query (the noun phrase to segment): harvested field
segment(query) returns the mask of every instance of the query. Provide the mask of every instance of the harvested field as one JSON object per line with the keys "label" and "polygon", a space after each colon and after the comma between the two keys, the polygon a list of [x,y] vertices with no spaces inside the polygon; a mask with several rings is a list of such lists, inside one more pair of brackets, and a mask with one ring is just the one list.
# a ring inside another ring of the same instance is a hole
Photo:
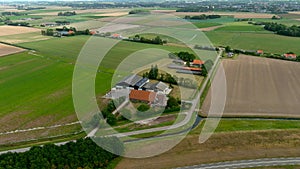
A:
{"label": "harvested field", "polygon": [[[256,57],[252,56],[240,55],[237,60],[223,60],[223,64],[227,81],[227,98],[223,116],[249,116],[295,117],[300,117],[300,91],[299,87],[300,81],[300,64],[296,62],[287,61],[265,58]],[[210,104],[210,95],[207,96],[202,108],[203,114],[207,115]]]}
{"label": "harvested field", "polygon": [[40,31],[40,29],[34,28],[25,27],[17,26],[0,26],[0,36],[12,35],[25,33],[36,32]]}
{"label": "harvested field", "polygon": [[224,27],[224,25],[219,25],[221,26],[215,26],[204,28],[200,28],[200,30],[205,32],[210,31],[212,31],[219,28]]}
{"label": "harvested field", "polygon": [[112,17],[121,16],[128,15],[128,12],[112,12],[114,13],[110,13],[98,14],[94,16],[108,16]]}
{"label": "harvested field", "polygon": [[[270,131],[243,132],[223,133],[218,133],[213,135],[209,140],[202,144],[199,144],[199,134],[200,130],[197,129],[197,132],[187,136],[184,140],[171,150],[163,154],[154,157],[142,159],[137,159],[123,158],[116,168],[116,169],[143,168],[148,169],[157,168],[173,168],[187,166],[198,165],[202,163],[206,163],[223,161],[242,160],[258,158],[264,158],[292,156],[300,156],[300,143],[299,136],[300,130]],[[144,151],[148,151],[154,146],[148,146],[148,142],[142,145],[144,146],[138,147]],[[162,140],[164,143],[166,140]]]}
{"label": "harvested field", "polygon": [[294,12],[289,12],[289,14],[295,14],[300,15],[300,11],[292,11]]}
{"label": "harvested field", "polygon": [[215,13],[209,12],[175,12],[172,14],[179,16],[191,15],[190,16],[205,14],[206,15],[210,15],[214,14],[215,15],[232,16],[235,18],[272,18],[273,14],[260,13],[256,13],[240,12],[213,12]]}
{"label": "harvested field", "polygon": [[20,48],[4,44],[0,43],[0,57],[3,56],[7,55],[21,52],[25,51],[25,49]]}
{"label": "harvested field", "polygon": [[39,32],[29,32],[31,33],[27,33],[12,35],[0,36],[0,41],[11,44],[15,44],[28,42],[32,42],[44,40],[50,39],[53,37],[49,36],[44,36]]}

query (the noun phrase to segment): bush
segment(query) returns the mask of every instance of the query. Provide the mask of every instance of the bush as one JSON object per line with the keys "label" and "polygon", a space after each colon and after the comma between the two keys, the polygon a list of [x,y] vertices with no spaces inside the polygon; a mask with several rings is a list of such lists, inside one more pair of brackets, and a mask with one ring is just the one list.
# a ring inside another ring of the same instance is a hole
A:
{"label": "bush", "polygon": [[150,109],[150,106],[146,104],[141,104],[137,109],[138,111],[143,112],[144,112]]}

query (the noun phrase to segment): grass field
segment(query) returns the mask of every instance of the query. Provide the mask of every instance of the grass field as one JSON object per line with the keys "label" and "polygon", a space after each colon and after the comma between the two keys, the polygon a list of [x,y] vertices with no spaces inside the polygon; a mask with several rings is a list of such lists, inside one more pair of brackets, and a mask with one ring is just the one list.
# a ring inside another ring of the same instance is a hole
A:
{"label": "grass field", "polygon": [[205,28],[210,27],[223,25],[219,23],[207,22],[193,22],[194,25],[198,28]]}
{"label": "grass field", "polygon": [[257,26],[249,24],[246,22],[235,22],[231,23],[224,24],[225,26],[214,30],[216,31],[220,31],[237,32],[252,32],[263,31],[268,32],[261,26]]}
{"label": "grass field", "polygon": [[[47,40],[35,42],[22,43],[18,45],[35,50],[37,52],[28,52],[7,56],[0,59],[0,121],[3,125],[0,126],[0,132],[10,131],[18,129],[27,129],[42,126],[49,126],[57,124],[63,124],[77,120],[74,110],[71,91],[72,79],[74,64],[79,53],[89,36],[73,36],[75,37],[58,38],[54,38]],[[172,52],[189,50],[190,49],[179,47],[155,45],[127,42],[121,42],[109,52],[101,64],[100,69],[105,70],[111,70],[110,73],[99,72],[96,79],[96,93],[100,96],[104,94],[110,89],[112,74],[114,70],[123,59],[133,52],[147,48],[158,48],[168,50]],[[23,137],[16,137],[21,141]],[[38,134],[33,137],[39,137]]]}
{"label": "grass field", "polygon": [[[210,139],[203,144],[199,144],[199,135],[201,131],[201,126],[192,131],[184,140],[172,149],[160,155],[144,159],[137,159],[123,158],[117,166],[116,169],[123,168],[121,169],[134,168],[173,168],[187,166],[197,165],[205,163],[217,162],[224,161],[241,160],[261,158],[284,157],[287,156],[299,156],[300,151],[299,146],[300,142],[299,137],[300,130],[259,131],[247,132],[240,131],[238,132],[214,133]],[[149,151],[155,147],[152,145],[147,145],[150,144],[146,142],[139,148],[145,151]],[[168,140],[161,139],[160,144],[164,142],[167,144]]]}
{"label": "grass field", "polygon": [[298,45],[300,43],[300,39],[299,38],[283,36],[274,34],[269,32],[265,33],[256,32],[256,33],[241,32],[235,33],[237,32],[224,32],[212,31],[210,32],[206,32],[206,35],[215,46],[226,46],[228,45],[232,47],[232,48],[248,50],[256,50],[261,49],[267,52],[282,54],[291,51],[296,53],[300,53],[300,49]]}
{"label": "grass field", "polygon": [[300,129],[300,121],[298,120],[280,120],[272,119],[268,120],[258,119],[241,119],[237,118],[235,119],[222,119],[218,126],[216,130],[216,132],[229,132],[244,131],[248,131],[267,130],[281,130],[296,129]]}
{"label": "grass field", "polygon": [[[295,62],[249,56],[244,55],[240,55],[237,60],[231,60],[227,59],[222,61],[226,75],[227,85],[227,94],[226,103],[223,116],[242,116],[285,117],[300,117],[298,100],[300,100],[300,91],[297,86],[300,84],[299,77],[299,63]],[[204,114],[208,113],[210,102],[210,96],[208,96],[205,101],[202,108]]]}

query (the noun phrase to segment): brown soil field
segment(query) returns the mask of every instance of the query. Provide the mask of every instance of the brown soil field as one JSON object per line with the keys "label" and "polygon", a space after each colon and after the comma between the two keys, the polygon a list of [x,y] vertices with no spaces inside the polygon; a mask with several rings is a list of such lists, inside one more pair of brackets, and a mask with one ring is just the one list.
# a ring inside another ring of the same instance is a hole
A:
{"label": "brown soil field", "polygon": [[[277,117],[300,117],[300,91],[299,87],[300,83],[300,63],[273,59],[256,57],[252,56],[240,55],[237,60],[225,59],[222,62],[225,71],[227,82],[227,97],[223,116],[257,116],[270,117],[268,116]],[[210,105],[211,98],[209,93],[202,107],[202,114],[207,115]]]}
{"label": "brown soil field", "polygon": [[0,26],[0,36],[12,35],[25,33],[34,32],[40,31],[40,29],[34,28],[25,27],[17,26]]}
{"label": "brown soil field", "polygon": [[3,56],[7,55],[21,52],[25,51],[25,49],[20,48],[12,46],[11,46],[4,44],[0,43],[0,57]]}
{"label": "brown soil field", "polygon": [[[299,156],[300,154],[300,138],[299,140],[300,130],[268,131],[243,132],[221,133],[215,134],[203,144],[199,144],[199,136],[200,130],[196,129],[193,133],[189,135],[180,143],[172,149],[165,153],[154,157],[142,159],[137,159],[123,158],[117,166],[116,169],[143,168],[143,169],[164,168],[171,168],[196,165],[215,162],[224,161],[241,160],[263,158]],[[154,147],[145,145],[138,147],[146,151],[150,151],[146,149],[153,148]]]}
{"label": "brown soil field", "polygon": [[274,15],[272,14],[260,13],[255,13],[239,12],[213,12],[215,13],[209,12],[174,12],[173,14],[178,16],[182,16],[189,15],[191,16],[204,14],[209,15],[215,14],[218,15],[230,16],[234,16],[234,18],[270,18]]}
{"label": "brown soil field", "polygon": [[212,31],[218,28],[224,27],[226,25],[221,25],[219,26],[215,26],[204,28],[200,28],[200,30],[205,32],[210,31]]}

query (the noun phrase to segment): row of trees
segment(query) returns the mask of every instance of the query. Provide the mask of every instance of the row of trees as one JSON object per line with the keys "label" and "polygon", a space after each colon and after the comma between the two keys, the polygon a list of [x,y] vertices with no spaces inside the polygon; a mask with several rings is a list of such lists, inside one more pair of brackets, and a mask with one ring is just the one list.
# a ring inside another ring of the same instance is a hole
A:
{"label": "row of trees", "polygon": [[2,12],[1,15],[6,16],[19,16],[28,15],[26,13],[16,12]]}
{"label": "row of trees", "polygon": [[132,38],[127,39],[130,41],[144,43],[155,44],[162,45],[167,43],[167,41],[162,39],[158,36],[157,35],[154,39],[150,39],[139,35],[136,35]]}
{"label": "row of trees", "polygon": [[183,18],[185,19],[200,20],[214,19],[221,18],[221,16],[219,15],[209,15],[201,14],[203,15],[193,16],[188,16],[188,15]]}
{"label": "row of trees", "polygon": [[71,16],[76,15],[76,12],[74,11],[69,11],[65,12],[60,12],[59,11],[58,16]]}
{"label": "row of trees", "polygon": [[58,146],[52,144],[48,144],[41,147],[39,146],[33,147],[28,151],[24,153],[10,153],[4,154],[0,156],[0,168],[11,169],[15,169],[19,168],[26,169],[66,169],[76,168],[87,169],[106,168],[112,160],[119,156],[112,153],[111,152],[122,154],[124,150],[124,146],[122,142],[115,137],[111,137],[109,138],[97,138],[97,142],[101,142],[101,145],[107,145],[105,146],[110,152],[109,152],[100,147],[89,138],[84,139],[80,139],[75,142],[70,142],[64,145]]}
{"label": "row of trees", "polygon": [[8,20],[4,22],[6,23],[5,24],[13,26],[22,26],[29,27],[30,25],[30,23],[24,22],[13,22],[9,20]]}
{"label": "row of trees", "polygon": [[300,37],[300,26],[292,25],[294,26],[287,26],[282,24],[266,22],[265,24],[264,22],[264,29],[275,32],[280,35],[291,36],[296,37]]}
{"label": "row of trees", "polygon": [[[261,56],[269,58],[279,59],[284,60],[292,60],[300,62],[300,56],[296,56],[298,57],[295,59],[287,58],[285,57],[281,54],[277,54],[264,52],[263,54],[258,53],[255,51],[250,51],[238,49],[233,49],[229,46],[227,46],[226,45],[225,50],[226,53],[231,52],[239,54],[243,54],[257,56]],[[287,52],[287,54],[295,54],[292,52]]]}
{"label": "row of trees", "polygon": [[206,7],[185,7],[183,8],[177,9],[176,12],[207,12],[212,10],[214,8]]}
{"label": "row of trees", "polygon": [[146,77],[153,80],[156,80],[164,82],[171,84],[171,88],[172,86],[173,85],[177,85],[189,88],[197,88],[197,83],[191,79],[187,78],[179,78],[176,76],[174,75],[173,77],[171,74],[167,73],[159,73],[157,65],[153,66],[152,65],[150,71],[143,74],[143,77]]}
{"label": "row of trees", "polygon": [[175,53],[170,53],[169,56],[170,58],[175,59],[179,59],[186,62],[193,62],[196,57],[195,55],[188,52],[181,52],[177,53],[177,52]]}
{"label": "row of trees", "polygon": [[137,9],[129,11],[129,14],[148,14],[151,12],[149,10]]}
{"label": "row of trees", "polygon": [[74,27],[67,28],[65,25],[63,28],[59,28],[53,29],[50,28],[45,30],[41,30],[41,34],[45,36],[54,36],[55,34],[55,33],[63,31],[68,32],[69,32],[68,34],[64,34],[63,36],[67,36],[82,35],[91,35],[90,31],[89,29],[83,30],[78,30]]}

